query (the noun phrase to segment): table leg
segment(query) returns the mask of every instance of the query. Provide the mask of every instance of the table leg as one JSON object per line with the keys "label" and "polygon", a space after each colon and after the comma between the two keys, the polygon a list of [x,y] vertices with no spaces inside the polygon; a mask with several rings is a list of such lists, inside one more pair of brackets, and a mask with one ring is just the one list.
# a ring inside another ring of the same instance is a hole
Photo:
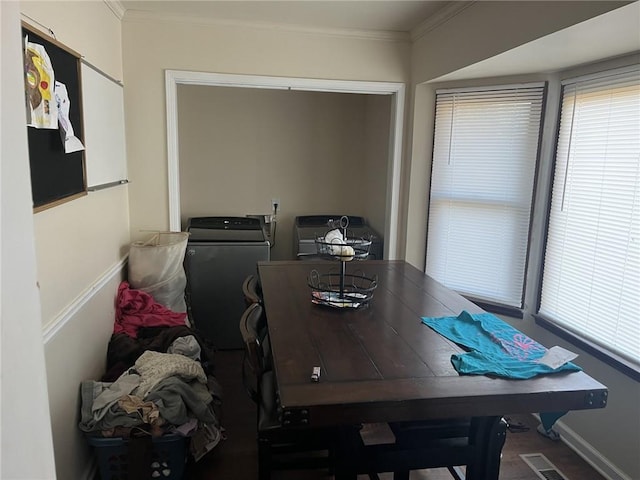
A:
{"label": "table leg", "polygon": [[467,466],[466,475],[466,480],[498,480],[499,474],[501,453],[506,437],[506,423],[501,417],[496,416],[492,417],[477,417],[472,419],[472,422],[469,441],[475,446],[474,461]]}
{"label": "table leg", "polygon": [[339,428],[334,455],[334,480],[357,480],[357,462],[353,460],[359,456],[359,447],[354,440],[354,427],[349,426]]}

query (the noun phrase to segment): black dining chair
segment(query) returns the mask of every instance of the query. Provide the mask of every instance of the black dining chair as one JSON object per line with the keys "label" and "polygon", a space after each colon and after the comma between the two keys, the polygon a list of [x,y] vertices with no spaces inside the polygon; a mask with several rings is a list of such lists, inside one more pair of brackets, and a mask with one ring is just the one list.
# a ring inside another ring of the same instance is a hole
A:
{"label": "black dining chair", "polygon": [[247,307],[254,303],[262,303],[262,294],[259,282],[257,275],[249,274],[245,279],[242,285],[242,289],[245,301]]}
{"label": "black dining chair", "polygon": [[[395,440],[365,445],[349,441],[347,445],[340,445],[337,450],[335,470],[340,473],[340,479],[355,480],[359,474],[366,474],[371,478],[377,478],[378,473],[393,472],[393,480],[409,480],[411,471],[446,467],[454,480],[462,480],[467,476],[475,478],[497,478],[500,461],[500,453],[505,440],[505,425],[503,421],[496,423],[487,422],[487,425],[476,425],[477,419],[454,419],[441,421],[389,423],[389,427],[394,434]],[[474,441],[474,430],[485,427],[492,428],[492,440],[488,443],[479,443]],[[460,468],[466,465],[466,472]],[[479,419],[480,424],[484,423],[484,419]]]}
{"label": "black dining chair", "polygon": [[270,367],[269,353],[264,348],[268,343],[268,334],[263,307],[258,303],[252,303],[244,312],[240,321],[240,329],[245,345],[245,354],[242,371],[244,384],[249,396],[257,404],[257,431],[259,480],[269,480],[272,470],[295,469],[331,469],[335,442],[337,438],[336,429],[330,428],[287,427],[281,420],[275,376],[274,372]]}
{"label": "black dining chair", "polygon": [[[460,467],[467,466],[466,475],[480,478],[497,476],[499,469],[501,451],[506,438],[506,422],[498,417],[489,418],[459,418],[427,421],[393,422],[388,424],[395,438],[393,442],[362,446],[339,456],[343,463],[338,462],[337,468],[341,471],[348,471],[352,473],[351,478],[360,473],[372,473],[393,472],[393,480],[409,480],[411,470],[417,470],[446,467],[454,480],[464,480],[465,474]],[[491,442],[477,442],[475,438],[487,438],[482,435],[475,435],[482,429],[489,429],[491,433]],[[485,470],[480,471],[480,464]]]}

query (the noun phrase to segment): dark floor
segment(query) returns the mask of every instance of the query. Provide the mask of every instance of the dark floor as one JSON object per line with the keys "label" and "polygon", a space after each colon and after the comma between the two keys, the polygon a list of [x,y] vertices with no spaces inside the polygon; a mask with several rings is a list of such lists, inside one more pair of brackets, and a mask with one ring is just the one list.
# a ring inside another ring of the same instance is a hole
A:
{"label": "dark floor", "polygon": [[[257,478],[257,451],[255,439],[255,407],[246,394],[241,381],[241,371],[242,351],[221,351],[216,354],[216,375],[224,391],[223,408],[223,424],[226,430],[226,440],[222,441],[214,450],[196,464],[189,466],[185,480],[252,480]],[[500,475],[500,480],[539,480],[539,478],[522,459],[519,455],[527,453],[541,453],[563,473],[567,480],[605,480],[574,452],[562,442],[554,442],[536,433],[537,421],[531,415],[507,415],[513,424],[519,422],[529,427],[529,431],[514,433],[508,431],[502,457]],[[332,477],[321,471],[308,472],[292,471],[272,474],[272,480],[328,480]],[[452,478],[445,469],[434,469],[411,472],[411,480],[448,480]],[[392,474],[380,474],[381,480],[391,480]]]}

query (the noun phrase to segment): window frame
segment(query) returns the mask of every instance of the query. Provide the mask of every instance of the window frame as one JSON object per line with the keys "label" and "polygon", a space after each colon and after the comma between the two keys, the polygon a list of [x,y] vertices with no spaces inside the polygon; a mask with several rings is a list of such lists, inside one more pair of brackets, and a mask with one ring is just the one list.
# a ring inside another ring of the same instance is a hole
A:
{"label": "window frame", "polygon": [[618,65],[604,65],[600,63],[588,65],[585,72],[575,73],[570,70],[563,71],[556,81],[559,94],[556,103],[557,112],[553,131],[554,133],[549,164],[547,188],[542,191],[536,190],[536,195],[544,195],[544,223],[538,239],[540,252],[540,259],[535,270],[536,287],[534,308],[530,314],[533,318],[536,325],[554,334],[562,339],[592,355],[599,360],[636,381],[640,381],[640,366],[604,346],[593,341],[588,338],[568,329],[561,324],[540,312],[542,300],[542,288],[544,269],[545,252],[549,234],[551,208],[553,191],[553,183],[557,161],[556,154],[560,137],[560,121],[562,113],[563,89],[563,82],[582,76],[589,76],[601,74],[638,65],[638,57]]}
{"label": "window frame", "polygon": [[[553,180],[556,164],[555,158],[560,124],[562,93],[562,82],[569,79],[640,64],[640,50],[615,58],[597,60],[591,63],[567,68],[549,73],[542,72],[506,77],[497,77],[470,79],[429,84],[429,90],[433,96],[430,108],[433,120],[430,126],[432,136],[435,128],[435,93],[437,89],[471,88],[513,83],[527,83],[541,81],[547,82],[543,107],[543,117],[534,183],[532,210],[530,221],[524,288],[524,301],[521,310],[469,296],[465,297],[487,311],[515,319],[520,319],[554,335],[560,340],[569,343],[569,348],[573,346],[635,381],[640,381],[640,368],[625,358],[571,331],[565,329],[538,313],[541,301],[543,264],[549,223]],[[427,178],[425,205],[427,206],[425,219],[424,254],[421,263],[425,268],[428,244],[428,220],[431,185],[432,157]],[[428,155],[433,155],[433,135],[428,146]]]}
{"label": "window frame", "polygon": [[528,288],[533,226],[538,183],[540,171],[542,146],[546,121],[549,84],[548,79],[529,79],[525,81],[511,81],[503,79],[496,79],[496,81],[468,86],[452,86],[442,85],[434,88],[435,98],[433,107],[433,132],[431,148],[431,160],[429,170],[429,187],[427,193],[427,208],[424,258],[422,264],[426,273],[427,255],[429,240],[429,218],[431,211],[431,191],[433,187],[433,171],[434,167],[433,156],[436,138],[435,133],[437,105],[437,94],[439,90],[449,94],[448,90],[464,92],[478,92],[498,90],[506,90],[511,88],[539,86],[542,90],[541,99],[541,109],[538,130],[530,203],[529,208],[526,241],[526,246],[524,250],[524,266],[519,306],[514,306],[505,304],[468,293],[458,292],[463,296],[487,311],[520,319],[525,317],[526,293]]}

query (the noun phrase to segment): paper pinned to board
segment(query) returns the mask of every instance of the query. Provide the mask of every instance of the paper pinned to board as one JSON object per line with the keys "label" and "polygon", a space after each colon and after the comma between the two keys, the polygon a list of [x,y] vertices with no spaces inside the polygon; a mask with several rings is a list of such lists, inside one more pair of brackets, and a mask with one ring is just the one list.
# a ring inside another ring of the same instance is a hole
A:
{"label": "paper pinned to board", "polygon": [[82,143],[75,135],[74,130],[69,117],[70,106],[70,102],[67,90],[66,85],[56,80],[55,85],[55,95],[58,112],[58,123],[59,123],[61,139],[64,145],[65,153],[71,153],[85,149]]}
{"label": "paper pinned to board", "polygon": [[58,129],[58,111],[54,96],[55,73],[48,54],[44,46],[30,41],[27,35],[24,40],[24,58],[27,125],[35,128],[52,129]]}
{"label": "paper pinned to board", "polygon": [[578,357],[578,354],[565,349],[559,346],[553,346],[537,361],[553,369],[556,369]]}

